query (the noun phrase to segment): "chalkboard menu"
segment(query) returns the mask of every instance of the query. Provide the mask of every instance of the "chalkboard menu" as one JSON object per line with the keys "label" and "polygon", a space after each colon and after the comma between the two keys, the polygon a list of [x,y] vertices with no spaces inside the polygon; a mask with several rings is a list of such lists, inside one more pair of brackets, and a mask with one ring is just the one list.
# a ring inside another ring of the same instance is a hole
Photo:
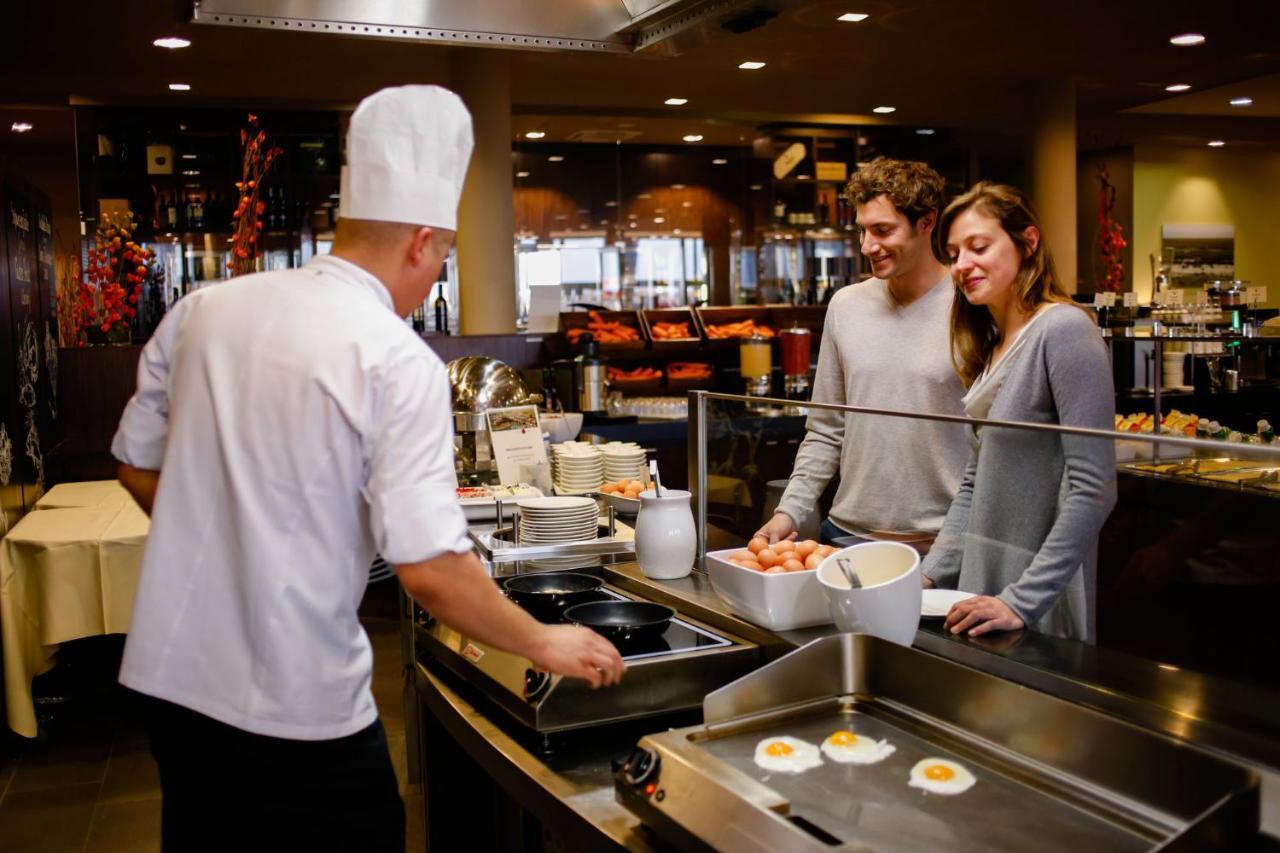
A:
{"label": "chalkboard menu", "polygon": [[2,259],[0,263],[0,385],[0,504],[7,524],[32,507],[46,486],[45,458],[57,421],[55,386],[57,350],[56,315],[56,283],[51,212],[46,198],[19,176],[7,171],[0,179],[0,208],[4,218]]}

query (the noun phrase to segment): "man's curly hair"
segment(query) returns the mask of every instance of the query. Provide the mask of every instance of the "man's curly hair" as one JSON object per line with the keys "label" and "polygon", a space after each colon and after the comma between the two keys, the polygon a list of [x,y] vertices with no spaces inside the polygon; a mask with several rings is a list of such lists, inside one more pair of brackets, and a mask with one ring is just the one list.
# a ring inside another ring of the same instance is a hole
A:
{"label": "man's curly hair", "polygon": [[854,171],[847,185],[848,196],[855,205],[865,204],[882,194],[914,224],[930,212],[939,210],[943,203],[945,183],[942,177],[924,162],[899,160],[879,157]]}

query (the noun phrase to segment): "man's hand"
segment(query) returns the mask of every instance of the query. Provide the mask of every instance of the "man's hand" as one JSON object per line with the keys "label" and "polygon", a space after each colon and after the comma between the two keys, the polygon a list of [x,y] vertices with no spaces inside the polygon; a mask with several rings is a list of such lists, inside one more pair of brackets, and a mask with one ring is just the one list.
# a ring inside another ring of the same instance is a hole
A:
{"label": "man's hand", "polygon": [[798,534],[795,522],[788,514],[781,512],[776,512],[771,519],[756,532],[754,536],[764,537],[772,544],[784,539],[795,540]]}
{"label": "man's hand", "polygon": [[934,581],[928,576],[922,572],[921,577],[922,587],[925,589],[929,589],[935,587]]}
{"label": "man's hand", "polygon": [[969,637],[976,637],[991,631],[1006,631],[1017,630],[1025,627],[1022,619],[999,598],[991,596],[977,596],[954,604],[944,623],[944,629],[956,634],[967,632]]}
{"label": "man's hand", "polygon": [[147,515],[151,515],[159,480],[160,472],[156,471],[136,468],[125,463],[120,463],[117,470],[117,476],[120,483],[133,498]]}
{"label": "man's hand", "polygon": [[589,628],[569,625],[550,625],[545,627],[539,647],[531,651],[530,660],[537,667],[554,673],[587,680],[593,689],[618,683],[626,668],[616,647],[609,641]]}

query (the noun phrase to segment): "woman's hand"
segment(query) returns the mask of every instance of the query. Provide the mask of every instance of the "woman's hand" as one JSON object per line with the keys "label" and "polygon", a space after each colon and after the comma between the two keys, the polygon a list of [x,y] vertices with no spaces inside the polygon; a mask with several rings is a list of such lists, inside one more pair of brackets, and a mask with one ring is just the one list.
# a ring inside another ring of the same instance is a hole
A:
{"label": "woman's hand", "polygon": [[1021,629],[1025,627],[1023,620],[1007,605],[1001,599],[991,596],[976,596],[953,605],[944,623],[944,629],[956,634],[967,632],[969,637],[976,637],[992,631],[1008,631]]}

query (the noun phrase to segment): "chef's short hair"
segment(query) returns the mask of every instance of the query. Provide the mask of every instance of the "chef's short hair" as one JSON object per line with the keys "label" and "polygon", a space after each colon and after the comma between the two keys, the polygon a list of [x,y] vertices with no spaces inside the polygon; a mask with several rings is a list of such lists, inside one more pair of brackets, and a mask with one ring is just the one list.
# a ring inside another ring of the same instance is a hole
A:
{"label": "chef's short hair", "polygon": [[[424,226],[406,223],[389,222],[377,220],[357,219],[344,217],[338,220],[336,228],[336,242],[345,244],[360,243],[381,246],[390,246],[408,237],[411,233]],[[455,232],[446,229],[433,228],[432,241],[446,252]]]}
{"label": "chef's short hair", "polygon": [[857,169],[850,178],[847,187],[848,196],[855,205],[863,205],[882,195],[914,224],[924,216],[941,208],[945,191],[945,183],[942,177],[926,163],[878,157]]}

